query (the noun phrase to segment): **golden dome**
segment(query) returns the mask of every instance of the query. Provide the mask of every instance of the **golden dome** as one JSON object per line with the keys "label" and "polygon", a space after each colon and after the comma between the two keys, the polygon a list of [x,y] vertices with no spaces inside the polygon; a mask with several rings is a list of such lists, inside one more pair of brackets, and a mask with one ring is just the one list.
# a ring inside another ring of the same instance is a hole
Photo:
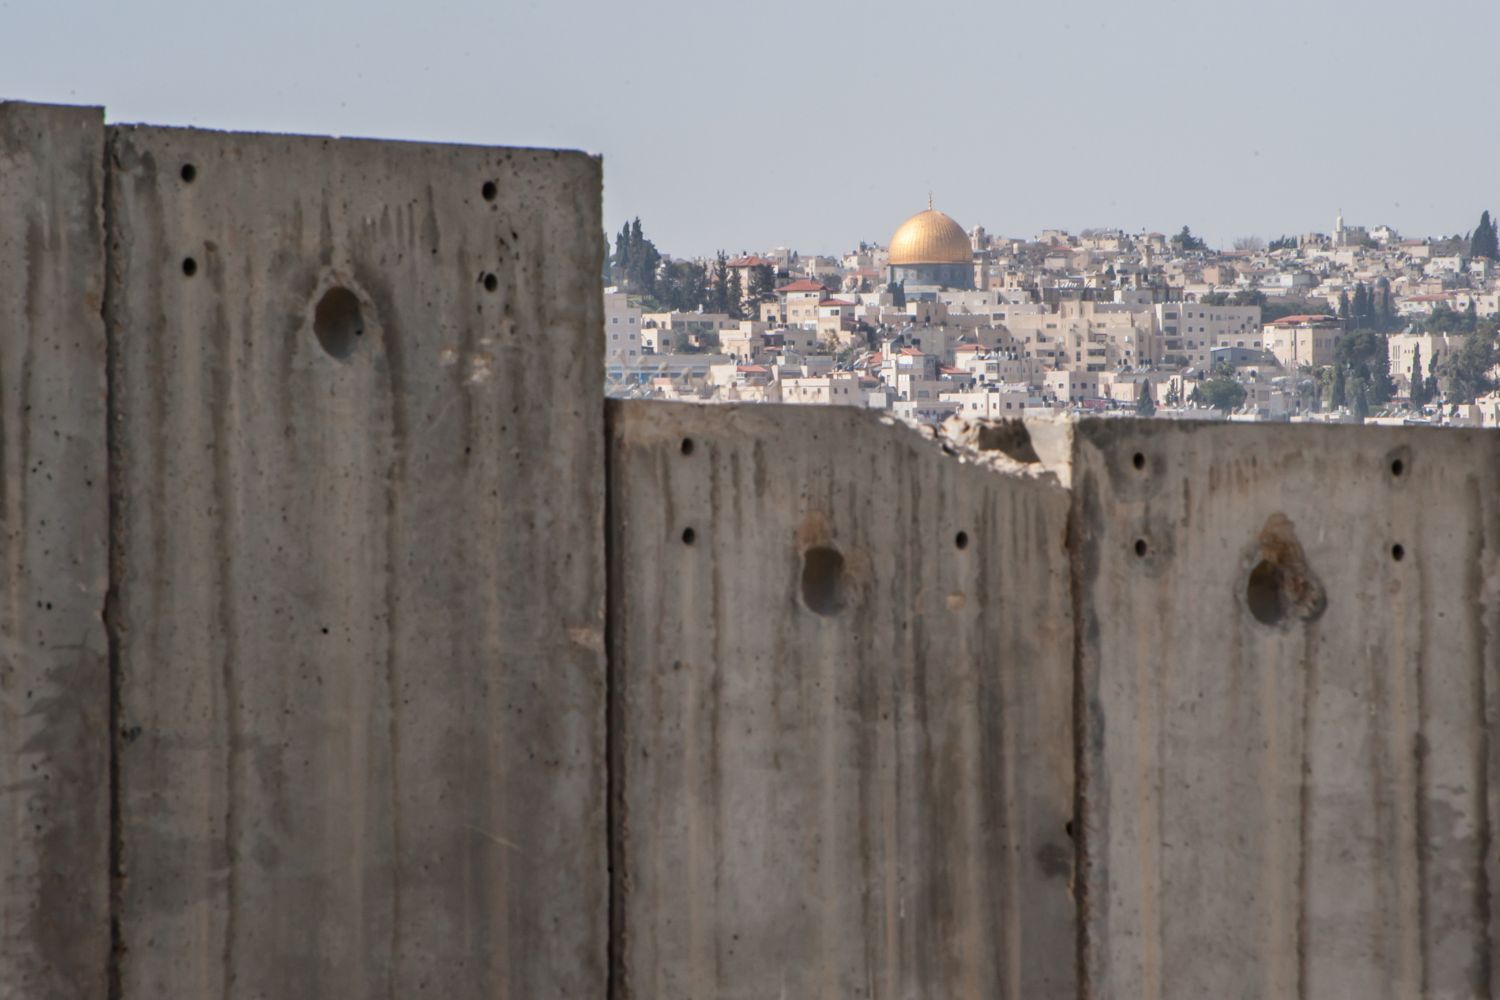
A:
{"label": "golden dome", "polygon": [[962,228],[950,216],[930,208],[907,219],[898,229],[892,239],[889,250],[889,263],[894,266],[921,264],[970,264],[973,258],[970,240]]}

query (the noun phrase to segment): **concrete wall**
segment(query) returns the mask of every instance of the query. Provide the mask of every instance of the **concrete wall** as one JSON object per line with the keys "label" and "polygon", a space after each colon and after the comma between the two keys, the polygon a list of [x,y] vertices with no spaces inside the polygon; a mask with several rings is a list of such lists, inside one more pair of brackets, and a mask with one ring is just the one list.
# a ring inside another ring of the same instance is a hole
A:
{"label": "concrete wall", "polygon": [[1070,497],[1055,481],[1003,476],[959,462],[905,427],[883,426],[871,414],[839,408],[722,407],[611,403],[611,628],[618,997],[1073,997],[1076,937],[1068,821],[1073,811],[1072,636],[1066,534]]}
{"label": "concrete wall", "polygon": [[984,427],[939,443],[865,413],[840,409],[602,404],[599,163],[575,154],[104,127],[100,111],[0,104],[0,995],[31,998],[278,997],[1334,997],[1496,997],[1500,710],[1500,438],[1484,432],[1112,422]]}
{"label": "concrete wall", "polygon": [[1496,608],[1500,438],[1486,432],[1187,424],[1127,421],[1079,424],[1072,471],[1078,515],[1077,580],[1081,612],[1080,681],[1087,710],[1079,781],[1085,808],[1084,871],[1088,997],[1495,997],[1497,853],[1495,847],[1500,706]]}
{"label": "concrete wall", "polygon": [[64,1000],[102,1000],[107,991],[110,691],[104,613],[108,576],[105,411],[104,255],[102,238],[103,116],[101,110],[0,103],[0,996]]}
{"label": "concrete wall", "polygon": [[120,735],[122,989],[124,997],[574,997],[603,995],[606,955],[602,354],[598,161],[576,154],[121,128],[111,130],[108,240]]}

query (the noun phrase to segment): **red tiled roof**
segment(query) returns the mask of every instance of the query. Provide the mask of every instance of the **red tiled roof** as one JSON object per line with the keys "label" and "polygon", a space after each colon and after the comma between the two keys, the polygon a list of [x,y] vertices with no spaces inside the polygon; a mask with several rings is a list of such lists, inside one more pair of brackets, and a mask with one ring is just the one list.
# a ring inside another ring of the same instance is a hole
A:
{"label": "red tiled roof", "polygon": [[985,350],[982,346],[974,344],[967,344],[956,347],[954,353],[963,353],[982,352]]}
{"label": "red tiled roof", "polygon": [[918,349],[910,347],[903,347],[899,353],[904,356],[924,356],[922,351]]}
{"label": "red tiled roof", "polygon": [[851,307],[856,303],[835,299],[825,299],[819,302],[820,307],[828,306]]}
{"label": "red tiled roof", "polygon": [[818,282],[806,279],[802,279],[776,289],[777,293],[800,292],[824,292],[828,291],[827,287]]}
{"label": "red tiled roof", "polygon": [[775,262],[771,260],[754,255],[737,258],[728,262],[728,267],[740,267],[775,266]]}

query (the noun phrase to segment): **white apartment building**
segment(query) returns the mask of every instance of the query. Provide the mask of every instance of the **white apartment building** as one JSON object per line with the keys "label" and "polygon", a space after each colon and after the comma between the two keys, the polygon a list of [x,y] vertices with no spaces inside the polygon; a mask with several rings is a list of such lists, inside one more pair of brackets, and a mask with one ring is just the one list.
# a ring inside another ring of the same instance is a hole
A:
{"label": "white apartment building", "polygon": [[642,328],[642,310],[637,306],[631,305],[625,293],[607,289],[604,295],[605,335],[605,355],[607,361],[629,360],[639,357],[642,350],[641,332]]}
{"label": "white apartment building", "polygon": [[1187,366],[1203,368],[1209,364],[1211,349],[1217,346],[1259,347],[1262,339],[1261,312],[1259,306],[1235,306],[1180,302],[1169,302],[1152,305],[1161,341],[1159,361],[1169,366]]}
{"label": "white apartment building", "polygon": [[971,419],[1012,417],[1021,416],[1027,407],[1038,407],[1043,405],[1042,395],[1026,383],[1013,384],[990,384],[970,390],[940,393],[939,401],[956,404],[958,415]]}

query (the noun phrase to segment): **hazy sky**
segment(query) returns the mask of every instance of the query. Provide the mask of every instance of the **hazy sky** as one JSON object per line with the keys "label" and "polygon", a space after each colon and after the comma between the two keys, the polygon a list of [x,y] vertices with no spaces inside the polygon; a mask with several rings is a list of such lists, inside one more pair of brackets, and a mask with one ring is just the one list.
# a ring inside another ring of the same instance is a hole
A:
{"label": "hazy sky", "polygon": [[1485,207],[1500,207],[1500,128],[1493,113],[1499,78],[1500,4],[1490,0],[1258,0],[1254,2],[1043,0],[1029,3],[862,0],[620,0],[291,2],[0,0],[0,98],[106,105],[110,121],[579,148],[604,155],[608,228],[636,214],[662,250],[678,255],[785,245],[807,252],[836,252],[862,240],[882,241],[928,197],[963,224],[1010,236],[1102,225],[1173,232],[1186,223],[1213,243],[1330,228],[1340,206],[1351,224],[1390,224],[1411,235],[1468,231]]}

